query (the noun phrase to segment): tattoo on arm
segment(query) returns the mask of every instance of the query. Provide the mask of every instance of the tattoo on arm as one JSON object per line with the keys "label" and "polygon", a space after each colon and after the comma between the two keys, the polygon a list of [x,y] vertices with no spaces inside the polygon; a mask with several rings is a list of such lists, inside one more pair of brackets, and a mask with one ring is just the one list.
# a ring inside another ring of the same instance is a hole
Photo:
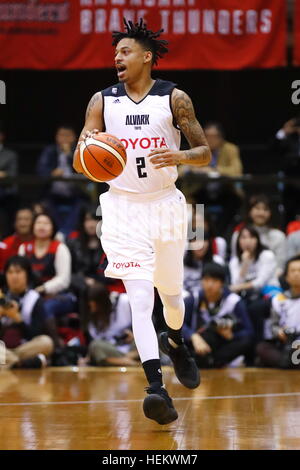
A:
{"label": "tattoo on arm", "polygon": [[175,88],[172,95],[172,107],[175,119],[181,130],[190,144],[191,149],[184,152],[185,156],[183,163],[201,165],[208,165],[211,157],[209,147],[203,130],[196,118],[192,102],[189,96],[184,92]]}
{"label": "tattoo on arm", "polygon": [[101,98],[102,96],[100,92],[98,92],[94,94],[89,103],[87,108],[86,113],[85,119],[87,120],[88,119],[91,112],[97,102],[102,99]]}

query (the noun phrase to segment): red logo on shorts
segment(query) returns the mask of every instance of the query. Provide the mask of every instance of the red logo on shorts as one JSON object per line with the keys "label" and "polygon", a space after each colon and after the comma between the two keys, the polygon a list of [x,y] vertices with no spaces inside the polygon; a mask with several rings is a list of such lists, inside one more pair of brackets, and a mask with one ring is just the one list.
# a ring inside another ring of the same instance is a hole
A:
{"label": "red logo on shorts", "polygon": [[113,267],[117,268],[115,269],[120,269],[132,267],[141,267],[139,263],[131,261],[132,262],[121,263],[117,263],[113,262]]}

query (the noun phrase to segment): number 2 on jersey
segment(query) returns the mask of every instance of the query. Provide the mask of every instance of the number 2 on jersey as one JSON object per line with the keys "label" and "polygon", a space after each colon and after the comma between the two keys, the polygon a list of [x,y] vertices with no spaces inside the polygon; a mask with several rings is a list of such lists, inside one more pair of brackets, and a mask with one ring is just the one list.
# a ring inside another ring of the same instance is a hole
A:
{"label": "number 2 on jersey", "polygon": [[145,161],[145,157],[138,157],[137,159],[136,157],[137,169],[139,178],[142,178],[147,177],[147,173],[146,171],[142,171],[146,166]]}

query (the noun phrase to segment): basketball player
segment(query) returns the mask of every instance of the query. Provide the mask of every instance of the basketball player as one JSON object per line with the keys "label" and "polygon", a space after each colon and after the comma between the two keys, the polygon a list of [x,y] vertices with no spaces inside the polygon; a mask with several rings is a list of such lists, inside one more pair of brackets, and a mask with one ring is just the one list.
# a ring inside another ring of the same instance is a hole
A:
{"label": "basketball player", "polygon": [[[140,23],[124,22],[126,32],[113,32],[113,44],[115,48],[115,62],[119,83],[95,94],[88,105],[85,124],[79,142],[94,133],[105,131],[123,140],[127,151],[127,164],[122,174],[110,182],[110,190],[100,196],[103,219],[101,241],[108,258],[105,276],[123,279],[131,307],[134,338],[149,385],[143,407],[145,416],[163,425],[175,420],[178,416],[171,399],[163,385],[157,337],[152,321],[154,301],[154,286],[156,286],[164,307],[164,315],[168,330],[160,335],[160,349],[171,357],[178,380],[191,390],[200,384],[199,370],[183,342],[181,331],[184,318],[184,304],[182,294],[183,272],[183,257],[186,239],[186,207],[184,195],[175,187],[178,163],[205,166],[209,164],[211,157],[210,151],[202,129],[195,116],[191,100],[186,93],[178,89],[170,82],[151,78],[152,66],[168,51],[165,40],[158,39],[162,30],[152,33],[141,18]],[[165,231],[159,238],[151,235],[151,229],[163,226],[168,215],[176,221],[176,226],[182,229],[180,237],[168,236]],[[191,150],[180,151],[180,129],[190,144]],[[77,172],[83,171],[76,151],[74,157],[74,167]]]}

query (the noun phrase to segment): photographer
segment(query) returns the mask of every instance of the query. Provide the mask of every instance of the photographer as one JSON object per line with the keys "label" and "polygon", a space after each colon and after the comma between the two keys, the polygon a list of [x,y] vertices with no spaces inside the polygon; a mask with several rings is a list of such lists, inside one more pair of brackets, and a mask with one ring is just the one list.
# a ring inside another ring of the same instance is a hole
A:
{"label": "photographer", "polygon": [[53,351],[53,342],[50,336],[45,334],[47,331],[47,327],[45,323],[45,314],[43,302],[38,293],[34,290],[29,288],[29,285],[32,275],[30,264],[27,259],[19,256],[14,256],[6,263],[4,271],[7,289],[0,299],[0,339],[6,344],[6,361],[8,367],[39,368],[47,365],[47,358]]}
{"label": "photographer", "polygon": [[[47,187],[42,196],[42,199],[48,211],[52,213],[56,224],[65,237],[74,230],[77,224],[80,208],[85,197],[79,185],[70,181],[61,181],[55,180]],[[76,134],[73,128],[68,125],[62,125],[57,128],[55,136],[55,143],[45,147],[39,157],[37,164],[37,175],[40,177],[50,177],[54,178],[58,177],[71,178],[74,174],[72,163],[73,154],[76,144]]]}
{"label": "photographer", "polygon": [[283,369],[294,368],[299,368],[299,365],[294,364],[291,357],[295,350],[293,347],[293,342],[300,338],[300,256],[296,256],[288,261],[285,270],[285,279],[290,288],[283,294],[279,294],[272,299],[271,315],[269,327],[265,332],[265,336],[266,340],[258,344],[256,350],[260,361],[260,365],[268,367],[285,368]]}
{"label": "photographer", "polygon": [[221,367],[228,364],[239,356],[246,354],[252,345],[252,337],[253,333],[251,324],[244,304],[241,298],[235,293],[231,293],[225,285],[226,272],[225,268],[215,263],[209,263],[203,268],[202,286],[185,300],[186,304],[186,309],[185,322],[183,328],[183,333],[195,355],[196,361],[199,367]]}

